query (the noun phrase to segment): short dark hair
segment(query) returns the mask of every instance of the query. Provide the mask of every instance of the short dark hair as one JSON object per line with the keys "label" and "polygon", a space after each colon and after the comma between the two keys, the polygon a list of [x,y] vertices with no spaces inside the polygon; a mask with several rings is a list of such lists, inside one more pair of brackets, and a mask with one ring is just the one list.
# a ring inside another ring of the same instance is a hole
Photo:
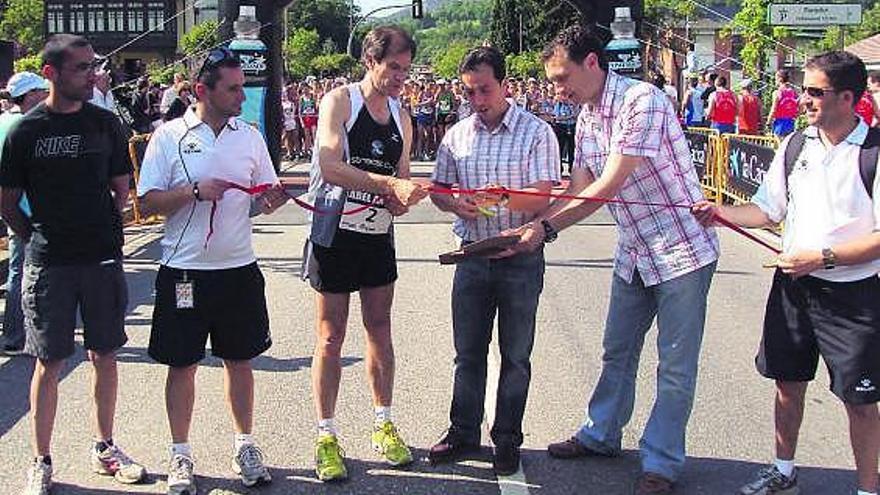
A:
{"label": "short dark hair", "polygon": [[652,81],[653,84],[660,89],[664,89],[664,88],[666,84],[666,79],[664,75],[660,73],[656,73]]}
{"label": "short dark hair", "polygon": [[209,63],[207,58],[197,76],[196,81],[204,84],[209,88],[213,90],[221,78],[220,69],[225,68],[241,68],[241,63],[238,56],[227,56],[215,63]]}
{"label": "short dark hair", "polygon": [[409,51],[411,57],[414,58],[416,53],[416,43],[410,34],[405,30],[397,26],[380,26],[369,31],[365,37],[362,46],[361,60],[366,62],[368,58],[381,63],[386,57]]}
{"label": "short dark hair", "polygon": [[722,87],[727,87],[727,82],[728,84],[727,78],[724,76],[718,76],[716,80],[716,83]]}
{"label": "short dark hair", "polygon": [[595,53],[597,57],[599,66],[603,71],[608,71],[608,61],[605,52],[605,45],[591,28],[578,25],[573,25],[563,30],[554,37],[545,47],[541,56],[542,62],[545,62],[552,58],[559,47],[566,51],[568,59],[577,64],[582,63],[585,58],[591,53]]}
{"label": "short dark hair", "polygon": [[28,93],[23,94],[17,97],[11,98],[9,99],[13,102],[12,103],[19,106],[23,104],[26,98]]}
{"label": "short dark hair", "polygon": [[869,72],[868,79],[875,82],[880,82],[880,70],[876,70]]}
{"label": "short dark hair", "polygon": [[864,62],[858,57],[848,52],[838,50],[820,54],[809,59],[805,65],[805,69],[817,70],[823,72],[829,80],[831,85],[837,92],[850,90],[854,94],[853,104],[857,103],[867,88],[867,72]]}
{"label": "short dark hair", "polygon": [[689,80],[689,83],[691,87],[696,87],[699,83],[699,78],[695,77],[691,77]]}
{"label": "short dark hair", "polygon": [[495,79],[500,82],[504,80],[506,76],[506,65],[504,57],[498,49],[492,46],[480,46],[469,51],[462,60],[459,66],[459,74],[476,70],[477,66],[485,64],[492,68]]}
{"label": "short dark hair", "polygon": [[67,58],[69,50],[75,48],[82,48],[91,46],[90,42],[82,36],[64,33],[60,33],[49,37],[41,53],[41,62],[43,66],[48,65],[59,68],[63,65]]}
{"label": "short dark hair", "polygon": [[776,71],[776,76],[777,76],[781,79],[783,83],[787,83],[790,82],[790,72],[784,69],[780,69]]}

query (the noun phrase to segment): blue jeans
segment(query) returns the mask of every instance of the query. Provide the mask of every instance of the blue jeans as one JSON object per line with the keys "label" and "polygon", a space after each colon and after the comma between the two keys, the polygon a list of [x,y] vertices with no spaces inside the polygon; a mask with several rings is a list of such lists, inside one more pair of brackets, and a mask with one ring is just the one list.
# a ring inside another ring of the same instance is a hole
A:
{"label": "blue jeans", "polygon": [[600,378],[588,405],[585,423],[576,434],[577,439],[589,448],[611,455],[620,452],[622,430],[631,418],[635,396],[636,374],[645,337],[656,315],[658,326],[657,343],[659,358],[656,399],[640,443],[642,471],[658,474],[671,480],[677,480],[685,461],[685,433],[694,397],[701,344],[705,320],[707,296],[716,265],[712,263],[680,277],[646,288],[637,272],[630,283],[615,275],[612,284],[611,299],[603,343],[603,366]]}
{"label": "blue jeans", "polygon": [[498,335],[501,363],[494,424],[490,433],[494,442],[510,442],[517,446],[522,444],[522,420],[527,399],[531,373],[530,360],[535,334],[535,320],[539,297],[543,287],[544,267],[543,251],[497,260],[479,258],[467,259],[457,265],[453,285],[452,304],[455,357],[453,398],[450,413],[451,429],[462,442],[480,443],[480,425],[483,420],[487,369],[487,360],[496,312],[498,316]]}
{"label": "blue jeans", "polygon": [[3,330],[5,346],[18,349],[24,348],[25,338],[22,305],[22,285],[23,265],[25,257],[25,243],[16,235],[10,231],[8,236],[9,248],[7,287],[7,292],[3,324]]}

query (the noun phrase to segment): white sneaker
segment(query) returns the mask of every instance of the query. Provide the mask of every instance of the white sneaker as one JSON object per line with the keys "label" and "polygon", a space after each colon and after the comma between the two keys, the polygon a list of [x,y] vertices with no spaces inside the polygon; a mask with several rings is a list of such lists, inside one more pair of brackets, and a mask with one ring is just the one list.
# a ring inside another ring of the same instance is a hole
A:
{"label": "white sneaker", "polygon": [[180,454],[174,454],[170,460],[169,465],[167,482],[168,488],[167,495],[197,495],[197,489],[194,474],[194,462],[192,457]]}
{"label": "white sneaker", "polygon": [[132,459],[118,446],[113,445],[102,452],[98,452],[92,447],[90,457],[93,471],[102,475],[113,476],[118,482],[126,484],[132,484],[140,482],[146,477],[146,468]]}
{"label": "white sneaker", "polygon": [[52,487],[52,478],[53,470],[52,466],[37,460],[28,471],[27,484],[21,495],[49,495]]}
{"label": "white sneaker", "polygon": [[256,445],[250,444],[244,444],[239,449],[233,459],[232,469],[234,473],[240,476],[242,482],[246,487],[250,487],[269,483],[272,479],[270,473],[263,463],[263,453]]}

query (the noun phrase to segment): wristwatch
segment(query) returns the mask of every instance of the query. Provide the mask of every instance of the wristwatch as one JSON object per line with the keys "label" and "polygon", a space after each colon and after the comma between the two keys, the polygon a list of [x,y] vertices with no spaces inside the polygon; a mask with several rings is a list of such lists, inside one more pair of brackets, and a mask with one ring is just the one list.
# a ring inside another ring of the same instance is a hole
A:
{"label": "wristwatch", "polygon": [[199,188],[198,185],[198,181],[197,181],[192,184],[192,191],[193,195],[197,201],[201,201]]}
{"label": "wristwatch", "polygon": [[826,270],[830,270],[835,268],[837,263],[837,257],[835,252],[830,248],[825,248],[821,250],[823,265]]}
{"label": "wristwatch", "polygon": [[544,243],[551,243],[555,241],[558,237],[558,233],[548,220],[544,219],[540,221],[543,228],[545,236],[544,237]]}

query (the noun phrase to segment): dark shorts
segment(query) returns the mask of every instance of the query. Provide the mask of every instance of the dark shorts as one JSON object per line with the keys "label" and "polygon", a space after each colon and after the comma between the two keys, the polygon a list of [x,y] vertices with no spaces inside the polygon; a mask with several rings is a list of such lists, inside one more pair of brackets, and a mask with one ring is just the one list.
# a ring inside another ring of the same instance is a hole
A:
{"label": "dark shorts", "polygon": [[377,242],[350,244],[340,247],[324,247],[307,240],[304,252],[304,266],[303,273],[315,290],[324,293],[352,293],[364,288],[381,287],[395,282],[398,277],[395,248],[392,242]]}
{"label": "dark shorts", "polygon": [[880,284],[880,277],[873,277],[859,281],[836,283],[809,276],[796,280],[777,270],[767,304],[762,341],[756,361],[758,371],[765,377],[782,381],[810,381],[814,378],[820,354],[827,365],[831,380],[831,391],[845,403],[858,405],[880,402]]}
{"label": "dark shorts", "polygon": [[[158,362],[175,367],[183,367],[195,364],[205,357],[205,347],[209,336],[211,343],[211,354],[224,360],[249,360],[266,351],[272,345],[264,290],[266,285],[256,262],[242,267],[216,270],[182,270],[161,266],[156,279],[156,299],[148,354]],[[183,282],[185,273],[188,281],[193,281],[193,309],[178,309],[176,299],[177,283]]]}
{"label": "dark shorts", "polygon": [[128,295],[125,277],[121,261],[113,260],[108,262],[82,265],[56,266],[41,266],[25,263],[22,287],[22,305],[26,335],[25,352],[43,360],[52,361],[63,359],[74,353],[74,333],[79,309],[84,325],[84,348],[101,353],[117,350],[127,342],[124,325]]}

